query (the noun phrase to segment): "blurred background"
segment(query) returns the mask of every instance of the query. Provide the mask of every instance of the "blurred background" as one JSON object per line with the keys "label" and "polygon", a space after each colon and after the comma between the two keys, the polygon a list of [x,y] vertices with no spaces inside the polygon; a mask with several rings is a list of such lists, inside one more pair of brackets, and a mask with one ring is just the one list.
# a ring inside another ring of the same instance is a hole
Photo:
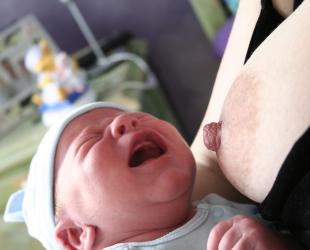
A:
{"label": "blurred background", "polygon": [[[46,114],[41,104],[33,102],[34,93],[43,95],[43,88],[40,84],[42,72],[35,74],[25,67],[25,57],[32,46],[43,40],[47,42],[54,56],[64,51],[72,61],[77,62],[84,74],[85,89],[92,90],[94,100],[115,101],[132,109],[149,112],[176,125],[189,144],[192,141],[206,109],[217,71],[231,28],[238,1],[210,0],[91,0],[87,1],[77,0],[73,1],[47,0],[1,0],[0,5],[0,215],[0,239],[1,249],[42,249],[37,242],[29,238],[23,224],[5,224],[2,218],[6,202],[10,194],[24,185],[29,164],[38,144],[48,125],[42,119]],[[64,98],[66,107],[78,103],[77,98],[82,98],[85,92],[81,92],[76,99]]]}

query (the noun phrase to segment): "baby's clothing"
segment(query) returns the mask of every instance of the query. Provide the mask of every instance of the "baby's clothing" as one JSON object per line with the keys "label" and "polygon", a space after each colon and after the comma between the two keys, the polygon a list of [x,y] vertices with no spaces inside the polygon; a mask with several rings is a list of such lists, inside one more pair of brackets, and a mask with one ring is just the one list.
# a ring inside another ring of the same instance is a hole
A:
{"label": "baby's clothing", "polygon": [[149,249],[158,250],[166,249],[173,250],[187,250],[191,249],[200,250],[205,250],[209,234],[212,228],[219,222],[230,218],[239,214],[243,214],[260,219],[256,206],[252,205],[236,203],[225,199],[215,194],[210,194],[196,204],[197,211],[193,218],[186,223],[186,224],[159,238],[151,241],[139,242],[119,243],[103,249],[106,250],[127,250],[131,249],[142,250],[151,250]]}

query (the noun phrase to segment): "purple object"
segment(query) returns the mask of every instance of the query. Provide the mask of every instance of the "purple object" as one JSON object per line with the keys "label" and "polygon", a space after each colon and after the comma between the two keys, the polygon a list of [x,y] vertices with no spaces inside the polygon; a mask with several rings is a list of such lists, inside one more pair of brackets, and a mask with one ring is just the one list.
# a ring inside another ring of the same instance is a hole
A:
{"label": "purple object", "polygon": [[219,30],[216,35],[213,41],[213,50],[216,57],[220,58],[223,56],[228,40],[233,24],[234,20],[234,16],[233,16],[229,18],[225,23]]}

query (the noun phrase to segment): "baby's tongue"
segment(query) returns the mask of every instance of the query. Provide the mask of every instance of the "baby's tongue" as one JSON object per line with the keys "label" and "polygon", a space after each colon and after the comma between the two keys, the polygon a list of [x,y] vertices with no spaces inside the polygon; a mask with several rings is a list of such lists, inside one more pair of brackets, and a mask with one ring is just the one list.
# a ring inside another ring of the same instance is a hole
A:
{"label": "baby's tongue", "polygon": [[203,131],[203,138],[205,146],[210,150],[215,151],[216,151],[219,149],[220,145],[220,133],[222,122],[220,122],[216,123],[215,121],[204,126]]}
{"label": "baby's tongue", "polygon": [[135,151],[129,162],[129,166],[132,167],[136,167],[151,159],[155,159],[159,157],[164,153],[162,149],[152,142],[146,142],[138,146],[138,147]]}

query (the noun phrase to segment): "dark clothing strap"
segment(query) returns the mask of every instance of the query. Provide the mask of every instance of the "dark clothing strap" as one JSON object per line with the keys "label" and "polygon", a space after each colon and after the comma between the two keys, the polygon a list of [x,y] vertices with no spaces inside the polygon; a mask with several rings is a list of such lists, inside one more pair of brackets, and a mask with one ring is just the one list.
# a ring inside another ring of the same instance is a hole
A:
{"label": "dark clothing strap", "polygon": [[[273,7],[272,0],[261,0],[261,11],[255,27],[252,36],[248,49],[245,59],[245,63],[249,59],[252,54],[263,41],[286,19],[281,15],[279,14],[277,10]],[[294,3],[294,11],[302,2],[302,0],[295,0]]]}

